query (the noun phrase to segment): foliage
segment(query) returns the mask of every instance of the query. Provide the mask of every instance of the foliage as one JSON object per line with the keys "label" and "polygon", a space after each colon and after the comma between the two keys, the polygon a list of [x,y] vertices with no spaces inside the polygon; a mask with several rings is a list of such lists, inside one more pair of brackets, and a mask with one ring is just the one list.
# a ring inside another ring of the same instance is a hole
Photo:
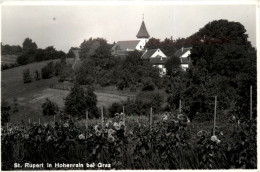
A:
{"label": "foliage", "polygon": [[17,61],[16,59],[17,63],[17,64],[22,65],[24,65],[34,62],[34,56],[35,50],[28,50],[27,52],[22,54],[23,55],[18,56]]}
{"label": "foliage", "polygon": [[145,80],[145,84],[149,84],[146,86],[150,87],[151,86],[152,87],[147,89],[154,89],[152,88],[153,82],[156,87],[157,85],[158,87],[160,78],[159,73],[159,69],[153,67],[152,64],[142,59],[141,58],[142,53],[141,53],[137,51],[134,51],[129,53],[129,54],[123,62],[122,61],[122,65],[119,70],[120,72],[121,70],[121,74],[118,79],[117,85],[118,89],[122,90],[123,89],[137,85],[143,85]]}
{"label": "foliage", "polygon": [[[177,105],[178,99],[184,100],[186,108],[189,110],[189,116],[192,120],[197,114],[203,114],[199,120],[211,120],[214,106],[214,96],[218,96],[218,111],[222,112],[227,109],[230,113],[235,108],[240,108],[243,115],[249,113],[249,89],[251,84],[253,87],[253,93],[256,93],[256,51],[247,40],[246,30],[245,30],[244,26],[236,22],[230,22],[226,20],[219,20],[208,23],[201,30],[190,37],[188,42],[194,44],[190,56],[192,63],[185,75],[177,73],[175,76],[171,76],[166,90],[169,95],[168,102],[170,106]],[[228,118],[228,113],[221,113],[220,115],[223,120]],[[253,98],[254,110],[256,103],[256,94],[253,94]],[[166,64],[168,73],[171,72],[167,63]],[[234,102],[236,106],[232,107],[230,102]]]}
{"label": "foliage", "polygon": [[90,64],[87,60],[83,60],[83,62],[78,70],[76,70],[76,82],[81,85],[90,85],[94,83],[94,79],[93,76],[95,76],[94,70],[94,66]]}
{"label": "foliage", "polygon": [[[202,130],[195,134],[191,134],[189,128],[191,124],[187,116],[169,112],[165,112],[161,114],[155,114],[160,117],[153,122],[152,128],[148,124],[148,118],[144,119],[126,119],[127,114],[121,113],[115,113],[115,117],[104,121],[104,128],[102,131],[102,125],[89,123],[86,130],[85,124],[79,125],[72,119],[54,123],[39,125],[37,123],[27,126],[9,126],[9,128],[3,127],[2,134],[2,170],[12,170],[14,162],[20,163],[24,162],[41,163],[45,162],[52,163],[62,162],[67,163],[101,162],[104,164],[110,164],[112,169],[253,169],[257,168],[256,133],[256,124],[252,121],[247,121],[231,128],[227,130],[216,130],[216,135],[212,135],[211,131]],[[93,169],[101,169],[97,167]]]}
{"label": "foliage", "polygon": [[19,65],[16,63],[13,63],[9,64],[1,64],[1,70],[5,70],[16,67]]}
{"label": "foliage", "polygon": [[164,102],[165,96],[164,92],[158,91],[150,91],[148,92],[141,92],[136,96],[136,100],[135,103],[137,107],[134,111],[135,112],[140,115],[148,115],[150,111],[149,111],[152,106],[153,108],[153,112],[156,113],[160,112],[162,110],[162,106]]}
{"label": "foliage", "polygon": [[51,101],[49,98],[46,98],[45,102],[42,104],[43,114],[43,115],[48,116],[52,116],[56,114],[59,109],[56,103]]}
{"label": "foliage", "polygon": [[165,64],[166,72],[167,76],[173,77],[179,74],[181,70],[181,66],[180,65],[181,63],[179,58],[175,56],[171,56],[167,62]]}
{"label": "foliage", "polygon": [[55,68],[53,62],[49,62],[48,64],[41,69],[41,73],[42,79],[48,79],[54,76],[55,74]]}
{"label": "foliage", "polygon": [[98,116],[96,104],[97,104],[97,100],[96,96],[93,91],[93,88],[89,87],[86,89],[85,89],[79,85],[80,84],[75,83],[73,88],[71,89],[70,93],[65,99],[65,113],[74,117],[85,118],[86,111],[88,111],[90,119],[91,118],[97,118]]}
{"label": "foliage", "polygon": [[11,108],[8,102],[4,100],[2,101],[1,102],[1,123],[2,127],[7,123],[9,122],[10,118],[10,110]]}
{"label": "foliage", "polygon": [[19,56],[18,56],[17,60],[16,60],[19,65],[23,65],[35,62],[57,59],[64,59],[66,58],[66,54],[62,51],[58,51],[52,46],[47,47],[44,49],[37,48],[37,46],[35,42],[31,42],[33,41],[29,38],[27,38],[24,40],[23,47],[23,51],[21,55]]}
{"label": "foliage", "polygon": [[145,91],[153,91],[155,88],[155,86],[152,80],[152,78],[148,77],[149,78],[144,78],[143,82],[143,86],[142,90]]}
{"label": "foliage", "polygon": [[117,113],[119,113],[123,111],[123,105],[121,103],[115,102],[109,107],[108,112],[109,110],[109,116],[110,118],[114,118],[116,116],[113,116]]}
{"label": "foliage", "polygon": [[26,51],[33,50],[37,49],[37,44],[36,43],[31,40],[33,39],[27,38],[26,38],[23,43],[23,51]]}
{"label": "foliage", "polygon": [[24,83],[28,83],[32,82],[32,77],[30,73],[30,71],[28,68],[24,70],[23,73],[23,81]]}
{"label": "foliage", "polygon": [[39,71],[37,70],[33,73],[35,73],[35,79],[36,81],[41,80],[41,76]]}
{"label": "foliage", "polygon": [[12,54],[18,55],[22,53],[22,50],[21,46],[17,45],[10,45],[6,44],[6,45],[1,44],[1,54],[4,55],[14,55]]}
{"label": "foliage", "polygon": [[[167,101],[169,106],[172,111],[173,109],[173,111],[179,107],[179,100],[183,100],[184,96],[184,91],[186,79],[185,73],[181,72],[179,72],[169,78],[166,88],[166,90],[165,90],[168,95]],[[190,118],[193,119],[192,116],[189,115]]]}

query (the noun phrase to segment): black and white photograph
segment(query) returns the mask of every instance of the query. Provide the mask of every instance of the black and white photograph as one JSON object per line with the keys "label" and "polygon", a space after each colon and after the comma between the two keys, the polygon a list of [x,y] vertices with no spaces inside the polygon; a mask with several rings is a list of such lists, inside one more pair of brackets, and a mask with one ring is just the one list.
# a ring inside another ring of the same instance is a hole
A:
{"label": "black and white photograph", "polygon": [[258,171],[257,144],[257,57],[259,45],[259,1],[227,1],[222,3],[199,1],[189,2],[177,1],[79,1],[1,2],[1,155],[1,171],[86,170],[229,170],[249,169],[253,171]]}

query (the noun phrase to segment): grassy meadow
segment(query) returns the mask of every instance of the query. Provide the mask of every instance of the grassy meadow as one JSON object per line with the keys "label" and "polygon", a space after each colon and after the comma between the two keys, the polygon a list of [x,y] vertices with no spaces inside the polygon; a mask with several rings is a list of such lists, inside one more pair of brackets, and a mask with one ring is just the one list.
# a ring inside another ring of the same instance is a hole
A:
{"label": "grassy meadow", "polygon": [[4,64],[15,63],[18,56],[16,55],[1,55],[1,63]]}
{"label": "grassy meadow", "polygon": [[[42,105],[47,97],[52,101],[56,102],[60,109],[64,107],[64,98],[69,94],[69,90],[64,90],[54,89],[50,88],[50,85],[60,84],[57,77],[53,77],[49,79],[44,79],[25,84],[23,82],[23,70],[29,68],[32,75],[35,70],[40,71],[42,67],[46,65],[49,61],[45,61],[43,62],[39,62],[17,67],[2,71],[1,80],[1,92],[2,100],[7,100],[11,105],[12,110],[11,111],[10,122],[14,123],[24,121],[28,122],[29,118],[31,122],[38,122],[40,118],[41,122],[47,122],[51,121],[53,117],[47,117],[42,115]],[[114,102],[118,102],[127,100],[130,95],[121,93],[115,94],[117,93],[110,88],[108,88],[103,90],[99,89],[94,93],[97,95],[98,104],[96,105],[99,107],[103,106],[106,108],[110,106]],[[15,98],[16,100],[18,112],[13,112],[15,102]],[[67,59],[67,63],[73,64],[74,59]],[[54,60],[55,63],[58,60]]]}

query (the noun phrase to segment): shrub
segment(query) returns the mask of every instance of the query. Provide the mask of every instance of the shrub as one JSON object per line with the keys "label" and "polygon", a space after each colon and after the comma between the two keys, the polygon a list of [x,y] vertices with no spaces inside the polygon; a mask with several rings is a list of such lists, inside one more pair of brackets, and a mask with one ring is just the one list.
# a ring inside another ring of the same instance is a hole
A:
{"label": "shrub", "polygon": [[55,70],[53,63],[54,62],[50,62],[46,65],[48,66],[43,67],[41,70],[42,75],[42,79],[48,79],[54,76]]}
{"label": "shrub", "polygon": [[35,72],[35,80],[37,81],[41,79],[40,73],[37,69]]}
{"label": "shrub", "polygon": [[85,89],[78,84],[76,83],[72,89],[71,89],[70,93],[65,99],[65,113],[70,115],[74,117],[80,117],[85,118],[85,114],[88,109],[89,114],[89,118],[99,117],[98,116],[98,111],[96,106],[97,102],[97,99],[95,94],[94,93],[92,88],[90,87],[89,87],[86,89]]}
{"label": "shrub", "polygon": [[155,85],[152,80],[152,78],[148,77],[149,78],[145,78],[143,82],[143,85],[142,90],[145,91],[153,91],[155,89]]}
{"label": "shrub", "polygon": [[2,126],[9,122],[10,118],[10,114],[9,112],[11,108],[8,102],[6,101],[2,101],[1,104],[1,122]]}
{"label": "shrub", "polygon": [[49,98],[46,98],[45,104],[44,102],[42,106],[43,111],[43,115],[47,116],[51,116],[56,114],[59,109],[56,103],[52,102]]}
{"label": "shrub", "polygon": [[109,117],[113,118],[115,115],[115,113],[119,113],[123,111],[123,105],[121,103],[115,102],[109,107],[108,112],[109,110]]}
{"label": "shrub", "polygon": [[12,63],[10,64],[1,64],[1,70],[4,70],[16,67],[19,65],[16,63]]}
{"label": "shrub", "polygon": [[32,78],[30,72],[30,71],[28,68],[24,70],[23,73],[23,79],[24,83],[28,83],[32,82]]}
{"label": "shrub", "polygon": [[145,114],[147,115],[149,114],[149,110],[152,106],[153,108],[153,112],[157,113],[158,112],[162,110],[162,105],[164,101],[164,98],[165,94],[163,92],[159,91],[153,91],[151,92],[143,92],[139,93],[136,97],[136,101],[135,102],[137,106],[140,111],[141,114]]}

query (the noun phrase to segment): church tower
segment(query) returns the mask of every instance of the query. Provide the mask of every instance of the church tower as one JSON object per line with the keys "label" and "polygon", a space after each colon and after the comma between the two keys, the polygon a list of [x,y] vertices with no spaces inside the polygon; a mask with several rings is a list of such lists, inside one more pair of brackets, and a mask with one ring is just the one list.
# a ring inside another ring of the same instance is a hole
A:
{"label": "church tower", "polygon": [[144,21],[144,17],[143,15],[143,20],[139,31],[136,36],[138,39],[139,40],[140,40],[146,44],[147,43],[150,36],[146,28]]}

